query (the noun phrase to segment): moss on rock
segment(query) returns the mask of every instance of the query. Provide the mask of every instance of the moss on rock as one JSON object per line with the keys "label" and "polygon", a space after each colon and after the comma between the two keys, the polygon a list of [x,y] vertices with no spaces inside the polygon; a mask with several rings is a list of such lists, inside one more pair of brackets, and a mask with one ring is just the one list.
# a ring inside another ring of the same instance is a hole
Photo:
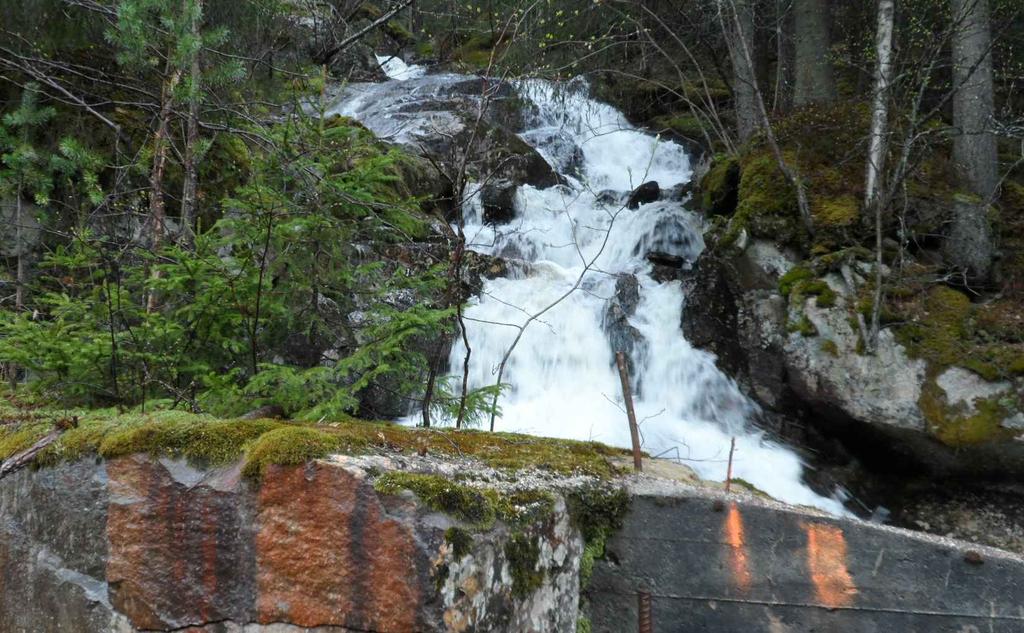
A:
{"label": "moss on rock", "polygon": [[772,240],[779,244],[790,245],[805,244],[806,233],[800,220],[795,189],[780,169],[774,157],[768,152],[757,152],[742,160],[737,209],[720,242],[724,246],[729,246],[737,240],[744,229],[751,235]]}
{"label": "moss on rock", "polygon": [[445,541],[451,546],[454,557],[457,561],[471,552],[473,544],[473,537],[471,533],[466,530],[456,526],[448,528],[445,532]]}
{"label": "moss on rock", "polygon": [[973,403],[973,409],[962,403],[954,405],[950,404],[943,389],[936,384],[934,380],[929,380],[922,390],[918,403],[933,435],[947,446],[954,447],[964,447],[992,441],[1012,439],[1014,433],[1000,424],[1009,415],[1004,405],[996,398],[980,399]]}
{"label": "moss on rock", "polygon": [[541,587],[546,576],[545,570],[539,569],[540,547],[536,538],[526,534],[514,534],[505,547],[505,555],[509,565],[513,583],[513,593],[516,597],[523,598],[528,596]]}
{"label": "moss on rock", "polygon": [[321,458],[344,449],[353,447],[344,436],[311,427],[293,426],[283,426],[271,430],[259,436],[253,443],[247,454],[243,473],[249,476],[258,477],[264,474],[270,465],[297,465]]}
{"label": "moss on rock", "polygon": [[554,506],[554,499],[550,493],[532,490],[505,492],[493,488],[479,487],[455,482],[442,475],[392,471],[383,474],[374,481],[374,488],[379,494],[394,495],[406,490],[413,492],[425,505],[435,511],[449,515],[477,529],[490,529],[498,519],[510,524],[529,523],[549,518]]}
{"label": "moss on rock", "polygon": [[[596,443],[510,434],[472,431],[409,428],[393,424],[350,419],[313,426],[274,420],[230,420],[172,410],[120,414],[110,410],[77,411],[79,426],[69,430],[37,456],[37,463],[44,466],[97,454],[108,459],[134,453],[177,456],[204,463],[225,463],[244,457],[248,474],[258,474],[271,464],[293,464],[335,453],[362,454],[384,450],[407,454],[424,451],[440,455],[476,458],[488,466],[507,471],[538,469],[565,475],[584,475],[607,479],[619,472],[609,458],[628,454],[625,450]],[[0,397],[0,418],[11,422],[0,425],[0,460],[27,448],[50,432],[56,422],[69,416],[68,412],[37,407],[30,408]],[[529,507],[525,497],[517,499]]]}
{"label": "moss on rock", "polygon": [[590,580],[595,562],[604,557],[606,542],[621,526],[629,507],[629,496],[622,488],[589,487],[574,492],[568,496],[568,506],[573,523],[580,530],[584,540],[584,549],[580,564],[580,578],[581,588],[585,588]]}
{"label": "moss on rock", "polygon": [[701,180],[700,185],[700,194],[701,208],[706,212],[713,215],[732,215],[736,210],[738,202],[740,175],[740,162],[731,156],[718,156],[714,161],[711,167]]}

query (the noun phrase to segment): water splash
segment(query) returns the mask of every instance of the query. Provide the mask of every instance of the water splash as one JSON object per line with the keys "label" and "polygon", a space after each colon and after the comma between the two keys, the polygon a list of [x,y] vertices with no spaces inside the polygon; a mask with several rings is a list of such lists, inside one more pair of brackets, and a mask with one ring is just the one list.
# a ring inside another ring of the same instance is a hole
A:
{"label": "water splash", "polygon": [[419,65],[409,65],[398,56],[386,55],[376,55],[376,60],[387,77],[392,80],[403,81],[420,77],[426,73],[426,68]]}

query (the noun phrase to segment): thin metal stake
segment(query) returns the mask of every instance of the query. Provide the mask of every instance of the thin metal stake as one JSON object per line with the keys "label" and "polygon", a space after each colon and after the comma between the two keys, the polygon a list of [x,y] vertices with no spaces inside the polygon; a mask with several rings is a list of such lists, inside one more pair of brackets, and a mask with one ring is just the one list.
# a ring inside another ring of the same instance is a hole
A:
{"label": "thin metal stake", "polygon": [[616,361],[618,368],[628,419],[631,437],[634,465],[634,469],[638,472],[642,471],[642,460],[638,427],[632,397],[625,353],[619,350],[616,354]]}
{"label": "thin metal stake", "polygon": [[727,476],[725,484],[725,489],[726,493],[730,492],[733,467],[733,455],[734,455],[736,439],[732,436],[730,447],[727,471]]}
{"label": "thin metal stake", "polygon": [[653,633],[653,627],[651,603],[651,596],[649,592],[643,591],[637,591],[638,605],[638,633]]}

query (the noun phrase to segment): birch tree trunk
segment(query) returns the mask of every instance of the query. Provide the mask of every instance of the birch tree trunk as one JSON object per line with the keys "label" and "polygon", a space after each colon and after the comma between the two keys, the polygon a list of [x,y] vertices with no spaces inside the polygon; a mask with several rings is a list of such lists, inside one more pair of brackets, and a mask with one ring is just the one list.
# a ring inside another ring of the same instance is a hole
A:
{"label": "birch tree trunk", "polygon": [[830,59],[831,40],[830,35],[830,0],[793,0],[792,8],[794,28],[793,35],[795,47],[795,68],[794,105],[800,106],[816,102],[828,102],[835,99],[835,86],[832,65]]}
{"label": "birch tree trunk", "polygon": [[875,206],[880,194],[882,172],[887,151],[889,91],[892,78],[892,45],[894,21],[894,0],[879,0],[876,46],[877,65],[875,75],[875,83],[865,191],[865,208],[870,209]]}
{"label": "birch tree trunk", "polygon": [[879,331],[883,282],[882,276],[883,262],[882,240],[883,236],[883,205],[881,192],[883,172],[888,146],[889,95],[893,69],[892,58],[892,47],[895,9],[894,0],[878,0],[876,48],[877,61],[869,148],[867,166],[865,197],[865,210],[874,214],[875,232],[875,283],[870,330],[866,332],[863,320],[859,324],[867,353],[872,353],[876,350]]}
{"label": "birch tree trunk", "polygon": [[952,40],[954,89],[953,112],[956,135],[954,139],[954,159],[964,185],[978,200],[959,200],[955,203],[952,221],[943,251],[948,263],[974,279],[983,280],[988,279],[994,252],[992,230],[986,215],[999,181],[996,139],[990,130],[994,109],[994,95],[989,0],[951,0],[955,30]]}

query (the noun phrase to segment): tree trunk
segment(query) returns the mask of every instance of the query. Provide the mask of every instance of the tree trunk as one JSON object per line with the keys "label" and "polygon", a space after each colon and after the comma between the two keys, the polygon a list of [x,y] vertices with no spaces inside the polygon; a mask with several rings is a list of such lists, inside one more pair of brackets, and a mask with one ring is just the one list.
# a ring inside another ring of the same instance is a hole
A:
{"label": "tree trunk", "polygon": [[894,0],[879,0],[876,43],[877,62],[866,180],[865,209],[874,214],[875,234],[875,283],[870,331],[866,331],[862,316],[858,321],[862,339],[869,354],[876,350],[879,331],[882,288],[883,255],[882,251],[884,206],[881,195],[882,177],[888,145],[888,111],[890,87],[892,79],[892,49],[895,11]]}
{"label": "tree trunk", "polygon": [[16,268],[16,272],[15,307],[17,312],[21,312],[24,307],[26,275],[26,268],[25,255],[23,241],[24,241],[23,220],[22,188],[20,183],[15,193],[15,203],[16,207],[15,216],[15,227],[16,231],[15,240],[15,248],[17,253]]}
{"label": "tree trunk", "polygon": [[777,62],[772,112],[788,112],[791,108],[793,101],[794,77],[793,67],[795,54],[793,42],[793,28],[794,22],[789,0],[776,0],[776,12],[777,16],[776,35]]}
{"label": "tree trunk", "polygon": [[951,0],[955,30],[952,41],[954,90],[953,112],[956,135],[954,139],[954,159],[965,186],[979,199],[975,201],[960,200],[954,206],[954,213],[944,249],[948,263],[975,279],[984,280],[989,276],[994,251],[991,228],[987,219],[987,211],[999,182],[996,140],[990,129],[994,108],[994,97],[989,0]]}
{"label": "tree trunk", "polygon": [[[186,135],[183,161],[184,179],[181,208],[181,240],[184,245],[191,246],[194,242],[194,226],[196,214],[197,198],[197,151],[199,139],[199,94],[201,78],[199,52],[195,51],[191,56],[189,75],[190,87]],[[190,20],[190,30],[193,38],[199,39],[199,28],[203,5],[202,0],[195,0],[196,6]],[[184,10],[189,11],[190,0],[184,0]]]}
{"label": "tree trunk", "polygon": [[887,150],[889,93],[892,76],[892,49],[894,18],[894,0],[879,0],[876,45],[877,61],[869,148],[866,179],[865,208],[873,208],[879,196],[881,187],[881,177]]}
{"label": "tree trunk", "polygon": [[754,46],[754,15],[753,0],[728,0],[724,3],[720,0],[719,9],[723,12],[722,19],[733,69],[733,85],[734,107],[737,124],[737,130],[740,142],[745,144],[756,132],[760,126],[760,118],[758,110],[755,68],[752,60],[756,57]]}
{"label": "tree trunk", "polygon": [[[164,190],[164,179],[168,154],[168,139],[174,89],[180,79],[180,72],[176,71],[164,81],[161,91],[161,107],[158,117],[157,127],[153,139],[153,161],[150,174],[150,247],[151,252],[156,253],[162,245],[166,228],[166,214],[163,196]],[[156,293],[152,290],[148,296],[146,308],[149,313],[156,309]],[[160,277],[159,271],[154,270],[151,275],[154,280]]]}
{"label": "tree trunk", "polygon": [[830,55],[831,42],[830,35],[830,11],[829,0],[793,0],[795,53],[795,72],[794,105],[800,106],[816,102],[828,102],[835,99],[835,86]]}

